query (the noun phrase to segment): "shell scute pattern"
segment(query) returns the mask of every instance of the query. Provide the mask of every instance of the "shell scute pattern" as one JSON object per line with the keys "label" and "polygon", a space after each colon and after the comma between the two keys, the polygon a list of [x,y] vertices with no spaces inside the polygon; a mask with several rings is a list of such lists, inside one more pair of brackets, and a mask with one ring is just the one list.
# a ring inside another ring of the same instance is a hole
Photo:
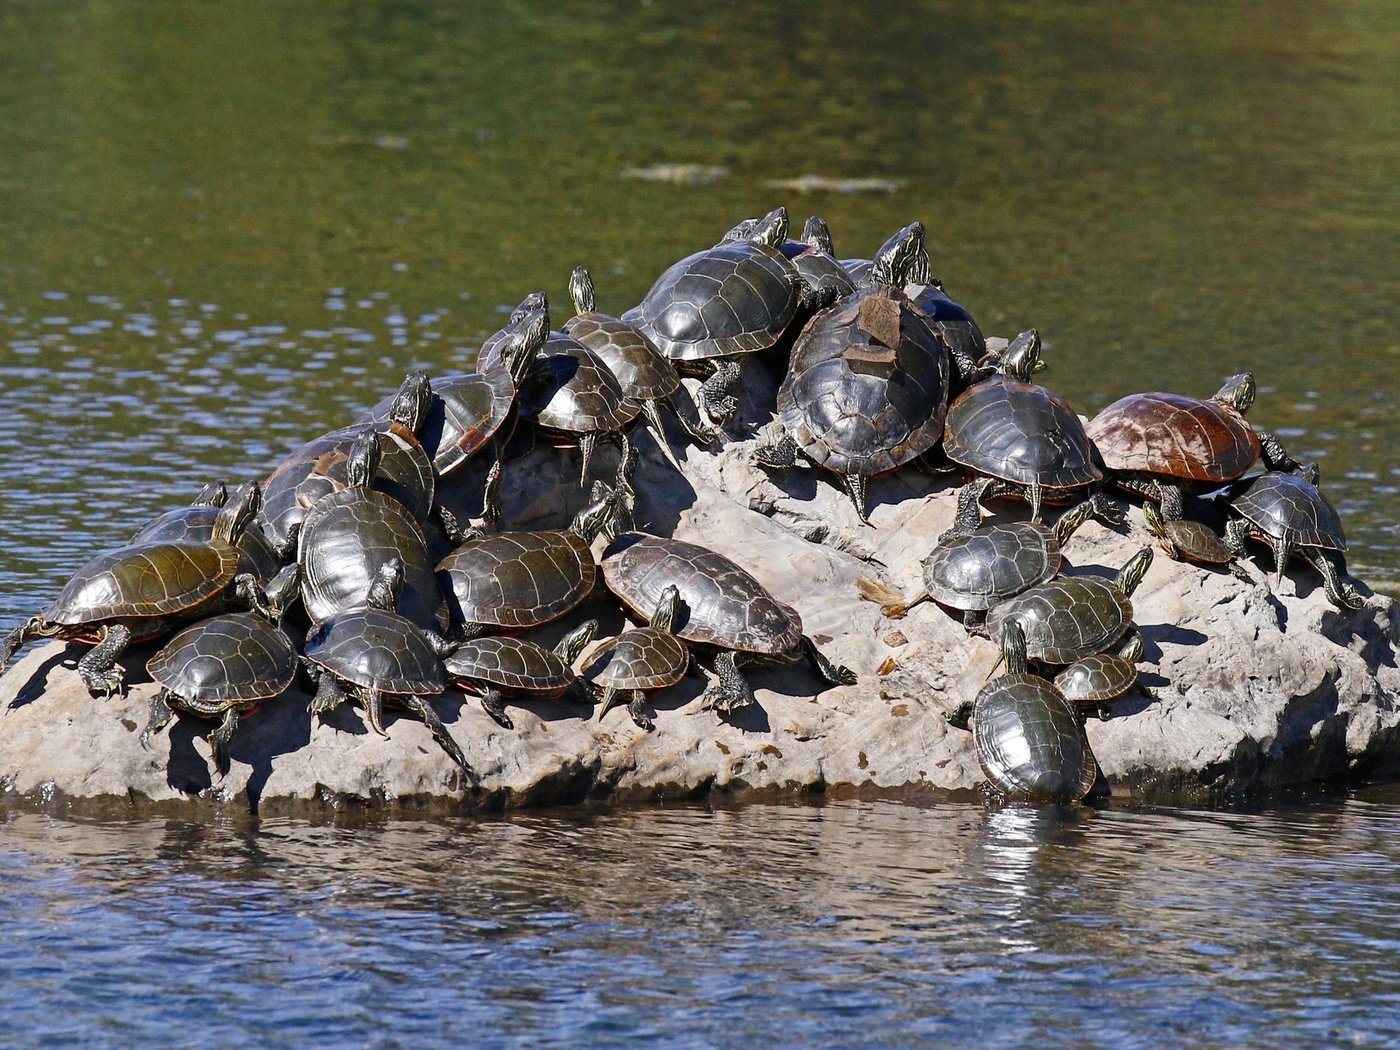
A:
{"label": "shell scute pattern", "polygon": [[1079,417],[1061,396],[1046,388],[1009,377],[994,377],[970,388],[954,402],[947,414],[943,448],[950,459],[977,472],[1021,484],[1039,483],[1044,486],[1068,488],[1099,481],[1103,474],[1093,462],[1093,450]]}
{"label": "shell scute pattern", "polygon": [[93,558],[69,581],[52,604],[40,615],[49,622],[71,625],[128,617],[156,617],[189,610],[212,598],[234,578],[238,563],[237,549],[225,545],[175,542],[122,548]]}
{"label": "shell scute pattern", "polygon": [[1254,524],[1267,536],[1284,539],[1294,544],[1346,551],[1347,545],[1339,514],[1318,488],[1305,479],[1289,473],[1268,472],[1251,481],[1244,493],[1232,502],[1232,507]]}
{"label": "shell scute pattern", "polygon": [[453,612],[462,622],[491,624],[509,628],[534,626],[561,615],[582,601],[591,591],[596,581],[596,567],[588,544],[571,531],[539,532],[507,531],[489,535],[458,548],[437,566],[444,588],[454,596],[457,607]]}
{"label": "shell scute pattern", "polygon": [[1221,482],[1241,477],[1260,456],[1261,444],[1253,428],[1236,409],[1221,402],[1162,392],[1131,394],[1112,403],[1091,420],[1086,429],[1107,468],[1127,472],[1148,472],[1198,481]]}
{"label": "shell scute pattern", "polygon": [[680,385],[680,378],[673,365],[663,357],[645,336],[630,325],[604,314],[591,312],[577,315],[566,324],[565,332],[588,348],[604,362],[617,379],[624,394],[633,399],[652,400],[670,396]]}
{"label": "shell scute pattern", "polygon": [[1050,529],[1026,522],[1011,525],[992,525],[939,545],[924,562],[924,580],[930,596],[940,603],[959,609],[977,611],[989,609],[998,602],[1053,578],[1062,561],[1057,539]]}
{"label": "shell scute pattern", "polygon": [[558,655],[531,642],[511,637],[490,636],[463,643],[446,661],[446,670],[454,680],[466,680],[485,683],[523,692],[550,692],[564,690],[574,679],[571,669]]}
{"label": "shell scute pattern", "polygon": [[286,633],[253,613],[233,613],[199,622],[176,634],[146,665],[155,682],[181,696],[208,702],[250,701],[278,696],[290,686],[296,674],[296,651]]}
{"label": "shell scute pattern", "polygon": [[674,684],[684,678],[689,662],[688,650],[674,634],[648,626],[627,631],[602,650],[589,664],[583,674],[597,685],[625,690],[655,690]]}
{"label": "shell scute pattern", "polygon": [[422,633],[408,620],[394,613],[374,608],[361,608],[335,617],[313,627],[306,638],[305,656],[351,684],[390,693],[436,695],[445,689],[445,674],[442,663]]}
{"label": "shell scute pattern", "polygon": [[616,430],[636,416],[639,406],[625,397],[619,381],[600,358],[576,339],[558,334],[551,336],[537,356],[550,370],[553,380],[531,385],[520,401],[522,414],[547,429],[571,434]]}
{"label": "shell scute pattern", "polygon": [[1032,675],[1006,675],[988,684],[977,697],[973,727],[974,741],[983,772],[997,788],[1011,796],[1078,800],[1089,793],[1097,776],[1096,760],[1088,746],[1078,713],[1051,683]]}
{"label": "shell scute pattern", "polygon": [[1130,600],[1112,580],[1086,576],[1059,578],[1039,585],[994,607],[989,615],[988,628],[993,637],[999,636],[1003,622],[1012,618],[1021,625],[1025,635],[1027,655],[1031,658],[1057,664],[1067,664],[1105,649],[1126,632],[1132,620],[1133,608]]}

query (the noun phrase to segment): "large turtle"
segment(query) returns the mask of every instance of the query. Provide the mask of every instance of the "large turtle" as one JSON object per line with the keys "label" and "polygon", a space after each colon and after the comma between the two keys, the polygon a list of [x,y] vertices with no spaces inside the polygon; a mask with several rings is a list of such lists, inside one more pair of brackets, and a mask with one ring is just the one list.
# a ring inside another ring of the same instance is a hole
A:
{"label": "large turtle", "polygon": [[359,605],[312,626],[304,645],[305,666],[319,686],[308,707],[313,715],[331,712],[350,695],[361,704],[367,725],[380,736],[388,737],[382,725],[382,706],[387,699],[413,712],[425,723],[440,746],[471,778],[475,776],[465,757],[425,697],[441,694],[447,685],[442,660],[457,648],[434,632],[423,630],[395,612],[403,579],[403,564],[393,557],[380,567]]}
{"label": "large turtle", "polygon": [[[162,513],[141,527],[128,541],[129,546],[158,542],[175,541],[207,542],[212,536],[213,526],[221,508],[227,503],[227,490],[223,482],[214,482],[205,486],[190,505]],[[277,574],[281,566],[277,553],[255,521],[250,521],[244,529],[238,544],[240,555],[238,574],[248,573],[260,582],[268,581]]]}
{"label": "large turtle", "polygon": [[1094,463],[1092,447],[1078,416],[1059,394],[1029,381],[1040,361],[1040,339],[1033,328],[1016,336],[1004,357],[1004,373],[975,384],[958,397],[947,410],[942,449],[950,460],[976,473],[992,477],[999,482],[988,489],[986,495],[1022,494],[1030,502],[1033,521],[1039,520],[1042,501],[1046,495],[1061,496],[1101,481],[1102,473]]}
{"label": "large turtle", "polygon": [[1243,416],[1255,400],[1256,386],[1253,374],[1246,372],[1231,376],[1213,397],[1204,399],[1165,392],[1135,393],[1119,399],[1099,412],[1085,428],[1105,466],[1122,487],[1153,500],[1164,486],[1192,489],[1211,487],[1240,478],[1262,456],[1269,470],[1291,470],[1299,466],[1276,437],[1253,427]]}
{"label": "large turtle", "polygon": [[1347,578],[1344,554],[1347,546],[1342,524],[1336,509],[1318,488],[1315,466],[1300,473],[1271,471],[1241,482],[1229,505],[1238,516],[1227,523],[1225,541],[1231,551],[1243,557],[1247,538],[1266,542],[1274,552],[1276,579],[1280,581],[1293,553],[1298,552],[1320,572],[1328,600],[1340,609],[1359,609],[1366,601]]}
{"label": "large turtle", "polygon": [[1008,621],[1001,637],[1006,673],[986,684],[973,701],[961,705],[947,717],[951,726],[967,730],[970,720],[979,764],[991,785],[993,798],[1075,803],[1089,794],[1097,778],[1097,765],[1087,740],[1079,712],[1053,683],[1028,673],[1025,637],[1017,623]]}
{"label": "large turtle", "polygon": [[78,671],[89,692],[110,695],[123,689],[124,669],[116,662],[131,641],[150,640],[182,622],[224,610],[236,594],[245,601],[256,601],[256,582],[250,574],[239,575],[239,539],[258,511],[260,490],[254,481],[240,487],[218,514],[208,541],[161,541],[119,548],[90,560],[70,579],[53,603],[10,633],[0,645],[0,675],[16,651],[36,637],[95,643],[95,647],[78,661]]}
{"label": "large turtle", "polygon": [[627,699],[627,711],[636,725],[649,732],[655,725],[645,711],[646,693],[678,683],[689,670],[692,660],[689,651],[674,633],[681,606],[679,590],[675,585],[667,585],[648,625],[627,631],[613,639],[592,658],[583,673],[585,678],[602,691],[597,717],[600,721],[620,700]]}
{"label": "large turtle", "polygon": [[809,658],[821,679],[832,685],[853,685],[857,677],[847,668],[831,663],[803,632],[801,618],[795,610],[773,597],[751,574],[726,557],[700,545],[638,532],[625,532],[606,547],[601,565],[607,586],[639,619],[650,619],[669,586],[677,587],[683,611],[675,624],[675,635],[689,643],[717,651],[713,666],[720,681],[705,692],[704,701],[719,711],[729,711],[754,703],[753,691],[737,668],[741,665],[786,664]]}
{"label": "large turtle", "polygon": [[505,729],[514,729],[514,723],[504,710],[504,701],[511,696],[553,698],[580,688],[580,681],[570,666],[596,633],[599,621],[589,620],[564,637],[552,651],[528,640],[507,636],[481,637],[464,642],[446,659],[445,668],[451,682],[467,691],[478,693],[483,710]]}
{"label": "large turtle", "polygon": [[810,462],[839,475],[862,523],[870,524],[865,510],[868,478],[893,471],[933,448],[941,439],[948,392],[950,361],[946,346],[923,314],[911,308],[903,292],[911,265],[923,253],[923,226],[916,222],[903,229],[880,249],[870,285],[812,318],[795,344],[788,372],[779,389],[776,406],[783,436],[773,443],[756,446],[754,456],[762,466],[781,469],[793,465],[799,452]]}

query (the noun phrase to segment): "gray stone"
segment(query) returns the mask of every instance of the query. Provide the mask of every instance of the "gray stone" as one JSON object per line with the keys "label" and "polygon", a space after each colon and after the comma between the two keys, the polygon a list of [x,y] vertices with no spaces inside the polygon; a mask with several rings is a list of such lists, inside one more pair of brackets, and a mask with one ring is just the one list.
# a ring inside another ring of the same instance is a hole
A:
{"label": "gray stone", "polygon": [[[153,687],[141,670],[150,646],[127,657],[129,696],[107,700],[89,698],[71,664],[82,649],[49,643],[25,654],[0,681],[0,774],[9,797],[76,806],[116,800],[183,807],[229,805],[289,813],[348,805],[443,812],[601,798],[642,799],[815,791],[941,796],[973,790],[982,780],[969,734],[948,727],[945,713],[975,695],[998,659],[994,645],[930,602],[891,622],[858,593],[862,575],[914,596],[921,579],[920,563],[953,518],[957,478],[909,469],[871,484],[870,527],[862,526],[834,477],[810,468],[774,475],[752,465],[751,449],[766,427],[729,435],[721,450],[686,446],[677,428],[665,448],[640,435],[638,526],[712,546],[736,560],[801,613],[806,630],[831,658],[858,671],[857,686],[826,689],[805,667],[752,671],[759,705],[724,719],[700,705],[704,682],[694,677],[654,697],[656,731],[643,732],[617,707],[601,723],[569,701],[525,701],[510,707],[516,730],[504,731],[471,699],[453,692],[432,702],[481,778],[475,791],[414,717],[388,715],[388,740],[368,732],[349,706],[320,721],[310,718],[301,692],[265,704],[240,727],[226,775],[211,773],[203,737],[214,725],[182,716],[145,751],[138,741]],[[1298,563],[1278,589],[1158,557],[1132,600],[1147,643],[1143,678],[1159,698],[1128,694],[1107,723],[1090,718],[1087,733],[1113,795],[1146,800],[1208,801],[1330,780],[1394,776],[1400,767],[1396,603],[1378,595],[1354,613],[1332,609],[1308,567]],[[506,468],[503,496],[511,527],[558,527],[582,505],[576,451],[537,450]],[[1111,572],[1150,539],[1136,509],[1121,533],[1091,522],[1077,533],[1065,552],[1074,572]],[[760,365],[748,365],[743,419],[769,419],[774,386]],[[586,615],[599,615],[614,634],[624,622],[601,587],[575,617],[545,633],[547,642]],[[454,502],[470,511],[474,497],[469,476]],[[616,458],[600,450],[598,476],[611,470]]]}

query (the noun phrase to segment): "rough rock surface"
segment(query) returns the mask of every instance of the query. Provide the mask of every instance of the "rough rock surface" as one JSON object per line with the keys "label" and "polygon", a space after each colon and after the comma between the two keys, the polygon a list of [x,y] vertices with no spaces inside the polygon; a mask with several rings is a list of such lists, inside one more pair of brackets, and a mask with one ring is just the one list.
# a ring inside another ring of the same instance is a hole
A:
{"label": "rough rock surface", "polygon": [[[806,629],[832,658],[859,672],[857,686],[825,689],[805,667],[753,671],[759,704],[724,720],[697,701],[706,683],[694,677],[655,697],[656,731],[644,733],[618,708],[601,723],[567,701],[527,701],[511,706],[516,730],[504,731],[472,699],[453,692],[432,702],[482,779],[474,791],[417,719],[389,714],[386,740],[365,730],[358,711],[346,706],[324,720],[312,720],[299,693],[266,704],[239,729],[226,775],[211,773],[203,737],[214,725],[182,716],[145,751],[137,741],[154,687],[142,670],[149,646],[127,656],[129,696],[106,701],[89,697],[72,667],[81,650],[51,643],[27,652],[0,681],[0,797],[75,804],[125,798],[143,804],[251,806],[267,814],[357,804],[389,809],[452,811],[605,797],[635,799],[814,790],[920,795],[970,792],[982,781],[969,734],[948,727],[944,713],[975,695],[997,658],[995,647],[930,602],[894,622],[857,594],[861,575],[916,594],[921,562],[954,515],[956,478],[907,470],[871,484],[871,527],[861,526],[833,477],[811,469],[774,476],[750,464],[757,431],[733,434],[720,451],[690,448],[676,427],[667,448],[640,436],[638,527],[710,545],[748,567],[775,595],[799,609]],[[1277,589],[1176,562],[1159,555],[1135,596],[1136,620],[1147,639],[1143,678],[1159,697],[1132,694],[1117,703],[1112,721],[1089,720],[1088,735],[1112,795],[1149,800],[1207,801],[1338,778],[1389,777],[1400,771],[1400,671],[1396,665],[1397,603],[1378,595],[1354,613],[1333,610],[1308,567],[1299,563]],[[577,452],[538,449],[506,469],[505,508],[511,527],[558,527],[577,509]],[[1077,533],[1065,552],[1074,572],[1112,572],[1149,539],[1136,508],[1126,529],[1112,532],[1092,522]],[[540,639],[549,642],[584,616],[602,616],[605,633],[616,633],[624,621],[601,585],[589,603]],[[769,419],[774,387],[763,366],[753,365],[740,418]],[[469,478],[456,509],[473,513]],[[612,468],[610,455],[598,455],[599,477]]]}

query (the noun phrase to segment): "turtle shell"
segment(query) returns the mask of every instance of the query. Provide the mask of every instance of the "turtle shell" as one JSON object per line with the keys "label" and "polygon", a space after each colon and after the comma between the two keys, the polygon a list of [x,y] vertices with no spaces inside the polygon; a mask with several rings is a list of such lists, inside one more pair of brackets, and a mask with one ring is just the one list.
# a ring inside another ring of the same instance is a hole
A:
{"label": "turtle shell", "polygon": [[[181,542],[208,543],[213,537],[213,526],[220,511],[220,506],[197,504],[168,511],[154,518],[135,533],[127,543],[131,546],[162,542]],[[238,543],[239,555],[237,574],[250,573],[260,581],[266,581],[276,574],[282,566],[268,539],[255,523],[248,523]]]}
{"label": "turtle shell", "polygon": [[553,693],[564,689],[576,679],[572,670],[557,654],[534,643],[514,637],[488,636],[463,643],[445,662],[446,670],[451,680],[472,685],[487,684],[519,692],[540,693]]}
{"label": "turtle shell", "polygon": [[1160,392],[1132,394],[1111,403],[1090,421],[1086,429],[1106,467],[1120,472],[1146,472],[1195,481],[1219,483],[1241,477],[1260,456],[1261,444],[1253,428],[1234,407],[1221,401]]}
{"label": "turtle shell", "polygon": [[603,553],[602,568],[607,587],[641,619],[650,619],[668,585],[677,586],[683,605],[675,624],[675,634],[684,640],[726,649],[770,655],[789,654],[799,645],[803,633],[800,618],[793,608],[775,599],[752,575],[724,556],[700,545],[631,531],[618,536]]}
{"label": "turtle shell", "polygon": [[1077,661],[1059,673],[1054,679],[1054,684],[1072,704],[1092,705],[1116,698],[1131,689],[1138,679],[1138,671],[1135,664],[1117,654],[1096,653]]}
{"label": "turtle shell", "polygon": [[396,609],[412,622],[424,628],[442,628],[447,624],[447,606],[435,576],[424,532],[402,504],[386,494],[368,489],[347,489],[322,498],[307,514],[299,542],[302,599],[308,615],[315,623],[364,604],[369,587],[383,566],[392,558],[401,558],[404,568],[404,582]]}
{"label": "turtle shell", "polygon": [[389,693],[421,695],[437,695],[445,689],[446,681],[443,665],[422,631],[404,617],[386,610],[364,607],[339,614],[312,627],[306,638],[304,656],[350,684]]}
{"label": "turtle shell", "polygon": [[[431,381],[432,398],[418,437],[431,459],[433,468],[439,477],[448,476],[488,442],[513,417],[516,389],[508,371],[500,366],[477,372],[439,377]],[[372,408],[361,422],[384,425],[395,398],[392,394]]]}
{"label": "turtle shell", "polygon": [[949,459],[976,472],[1020,484],[1038,483],[1048,488],[1069,488],[1099,481],[1103,475],[1093,461],[1093,449],[1080,419],[1062,397],[1045,387],[1000,375],[969,387],[948,409],[942,446]]}
{"label": "turtle shell", "polygon": [[203,620],[180,631],[147,662],[147,670],[157,683],[184,699],[210,705],[241,703],[280,696],[292,684],[297,668],[297,654],[286,633],[260,616],[249,613],[232,613]]}
{"label": "turtle shell", "polygon": [[660,354],[647,338],[629,324],[610,316],[595,312],[578,314],[565,325],[565,333],[581,343],[599,357],[615,376],[625,397],[635,400],[654,400],[669,396],[680,386],[680,378],[674,366]]}
{"label": "turtle shell", "polygon": [[1055,577],[1062,560],[1058,541],[1052,529],[1029,522],[984,526],[967,535],[939,544],[923,562],[924,580],[930,597],[944,605],[961,610],[981,611]]}
{"label": "turtle shell", "polygon": [[811,319],[794,347],[789,371],[778,392],[778,415],[786,431],[813,462],[832,471],[870,476],[894,470],[936,445],[941,437],[948,392],[949,357],[943,342],[924,317],[910,308],[902,294],[872,288],[849,297]]}
{"label": "turtle shell", "polygon": [[616,431],[636,417],[640,405],[625,396],[618,380],[603,360],[574,338],[555,332],[536,355],[548,370],[550,378],[529,383],[522,392],[520,407],[522,416],[555,433],[572,435]]}
{"label": "turtle shell", "polygon": [[824,291],[828,288],[835,288],[838,299],[852,294],[858,289],[856,283],[843,265],[828,253],[802,240],[788,239],[779,247],[779,251],[790,261],[806,283],[818,291]]}
{"label": "turtle shell", "polygon": [[194,612],[214,600],[233,580],[240,560],[236,548],[222,543],[162,542],[122,548],[94,557],[70,579],[53,603],[39,615],[46,622],[72,626],[95,624],[108,620],[159,618]]}
{"label": "turtle shell", "polygon": [[1317,487],[1305,479],[1294,474],[1281,472],[1267,472],[1250,481],[1242,494],[1232,501],[1232,508],[1257,526],[1265,536],[1284,539],[1293,544],[1346,551],[1347,545],[1341,521],[1336,509]]}
{"label": "turtle shell", "polygon": [[778,250],[745,240],[725,242],[677,261],[659,277],[635,312],[635,325],[668,359],[692,361],[761,350],[776,343],[797,313],[799,277],[796,268]]}
{"label": "turtle shell", "polygon": [[1187,519],[1175,519],[1162,522],[1168,538],[1187,560],[1208,565],[1229,563],[1234,555],[1215,531],[1203,523]]}
{"label": "turtle shell", "polygon": [[988,630],[992,637],[1000,636],[1002,622],[1015,618],[1025,633],[1027,657],[1053,664],[1068,664],[1106,649],[1127,631],[1134,615],[1131,600],[1113,580],[1090,576],[1059,577],[1038,585],[994,607],[988,615]]}
{"label": "turtle shell", "polygon": [[584,670],[584,677],[599,686],[628,690],[654,690],[674,684],[683,678],[689,666],[689,654],[684,644],[670,632],[648,626],[625,632],[603,648]]}
{"label": "turtle shell", "polygon": [[933,284],[912,286],[906,289],[914,308],[926,316],[951,349],[962,354],[974,361],[980,360],[987,352],[986,341],[979,327],[968,311],[951,299],[942,289]]}
{"label": "turtle shell", "polygon": [[437,565],[441,589],[453,597],[452,615],[458,622],[488,624],[507,629],[530,627],[553,620],[581,602],[592,590],[597,576],[594,560],[588,544],[574,532],[562,531],[507,531],[488,535],[459,547]]}
{"label": "turtle shell", "polygon": [[1090,792],[1097,776],[1097,765],[1086,738],[1078,712],[1052,683],[1028,674],[1012,674],[993,680],[982,689],[974,703],[973,734],[979,762],[985,776],[1001,791],[1012,797],[1049,801],[1078,801]]}

